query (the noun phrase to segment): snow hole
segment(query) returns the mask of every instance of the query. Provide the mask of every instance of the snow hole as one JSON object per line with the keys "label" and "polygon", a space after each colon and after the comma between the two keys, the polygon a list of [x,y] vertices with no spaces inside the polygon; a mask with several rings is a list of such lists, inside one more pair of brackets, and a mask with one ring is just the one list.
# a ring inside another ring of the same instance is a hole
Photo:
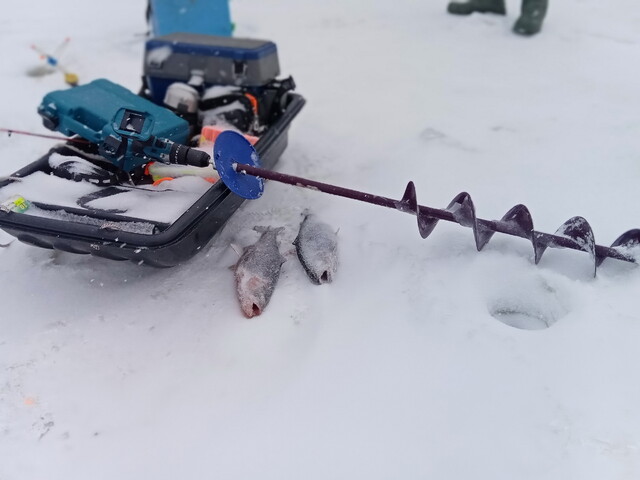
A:
{"label": "snow hole", "polygon": [[488,300],[489,313],[496,319],[509,326],[520,329],[529,330],[542,330],[550,327],[567,314],[569,310],[555,288],[551,287],[544,279],[535,277],[514,282],[510,284],[505,283],[495,290]]}

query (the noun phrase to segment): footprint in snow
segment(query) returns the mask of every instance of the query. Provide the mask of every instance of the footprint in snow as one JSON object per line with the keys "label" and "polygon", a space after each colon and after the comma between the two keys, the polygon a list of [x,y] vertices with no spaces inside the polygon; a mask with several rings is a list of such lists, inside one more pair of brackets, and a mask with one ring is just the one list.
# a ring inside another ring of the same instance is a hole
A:
{"label": "footprint in snow", "polygon": [[454,138],[449,137],[448,135],[436,129],[428,127],[419,132],[419,138],[425,142],[439,144],[452,148],[463,150],[469,152],[476,152],[477,150],[464,144],[464,143]]}

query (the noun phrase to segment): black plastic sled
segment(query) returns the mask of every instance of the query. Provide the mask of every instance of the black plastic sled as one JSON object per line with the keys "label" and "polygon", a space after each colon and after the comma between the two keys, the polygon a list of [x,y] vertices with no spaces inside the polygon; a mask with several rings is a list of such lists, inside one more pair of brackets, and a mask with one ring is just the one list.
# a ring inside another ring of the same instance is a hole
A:
{"label": "black plastic sled", "polygon": [[[0,196],[17,198],[16,209],[4,203],[0,212],[0,228],[24,243],[45,248],[80,254],[89,254],[115,260],[128,260],[157,267],[171,267],[187,261],[202,249],[241,205],[245,200],[234,194],[220,180],[204,189],[202,194],[181,213],[169,221],[155,220],[132,214],[115,200],[107,209],[100,201],[141,194],[152,207],[155,196],[159,198],[172,190],[171,181],[164,190],[155,190],[137,182],[99,181],[77,181],[72,168],[64,170],[64,156],[95,164],[97,170],[105,169],[96,152],[77,143],[67,142],[56,146],[41,158],[0,181]],[[305,103],[304,97],[289,91],[282,113],[268,126],[255,145],[264,168],[270,169],[276,164],[287,146],[289,126]],[[74,205],[56,203],[55,190],[52,201],[31,198],[26,188],[28,178],[46,181],[53,176],[69,188],[91,183],[89,193],[78,198]],[[20,208],[19,202],[24,202],[24,209]],[[119,172],[112,172],[115,177]]]}

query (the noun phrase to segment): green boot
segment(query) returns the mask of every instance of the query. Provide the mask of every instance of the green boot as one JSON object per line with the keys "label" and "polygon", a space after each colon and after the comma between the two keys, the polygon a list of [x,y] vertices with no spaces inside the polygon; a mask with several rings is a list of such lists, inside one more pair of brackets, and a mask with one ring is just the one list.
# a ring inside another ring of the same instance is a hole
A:
{"label": "green boot", "polygon": [[533,35],[537,33],[541,30],[542,24],[546,14],[548,6],[548,0],[523,0],[521,12],[521,15],[513,27],[514,32],[523,35]]}
{"label": "green boot", "polygon": [[464,15],[468,15],[474,12],[489,13],[506,14],[505,0],[468,0],[464,2],[458,2],[454,1],[448,4],[448,12],[452,14]]}

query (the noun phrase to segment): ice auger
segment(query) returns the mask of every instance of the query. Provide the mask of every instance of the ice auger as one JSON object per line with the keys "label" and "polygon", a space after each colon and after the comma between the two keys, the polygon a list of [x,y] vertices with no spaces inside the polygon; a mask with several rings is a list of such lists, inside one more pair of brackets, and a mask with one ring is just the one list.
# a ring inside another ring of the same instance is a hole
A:
{"label": "ice auger", "polygon": [[214,164],[223,182],[232,192],[246,199],[258,199],[264,191],[264,179],[306,188],[381,206],[416,215],[420,236],[427,238],[440,220],[450,221],[472,229],[477,250],[482,250],[496,232],[523,238],[529,240],[533,247],[535,264],[539,262],[547,248],[566,248],[587,252],[593,260],[594,277],[597,267],[608,257],[638,264],[638,256],[632,254],[631,249],[640,245],[640,229],[632,229],[619,236],[610,247],[597,245],[591,226],[584,218],[577,216],[567,220],[553,235],[534,230],[532,217],[527,207],[520,204],[513,207],[498,221],[478,218],[470,195],[465,192],[459,193],[444,210],[418,204],[414,183],[409,182],[401,199],[397,200],[272,171],[260,168],[258,155],[249,142],[241,135],[227,130],[219,135],[214,146]]}

